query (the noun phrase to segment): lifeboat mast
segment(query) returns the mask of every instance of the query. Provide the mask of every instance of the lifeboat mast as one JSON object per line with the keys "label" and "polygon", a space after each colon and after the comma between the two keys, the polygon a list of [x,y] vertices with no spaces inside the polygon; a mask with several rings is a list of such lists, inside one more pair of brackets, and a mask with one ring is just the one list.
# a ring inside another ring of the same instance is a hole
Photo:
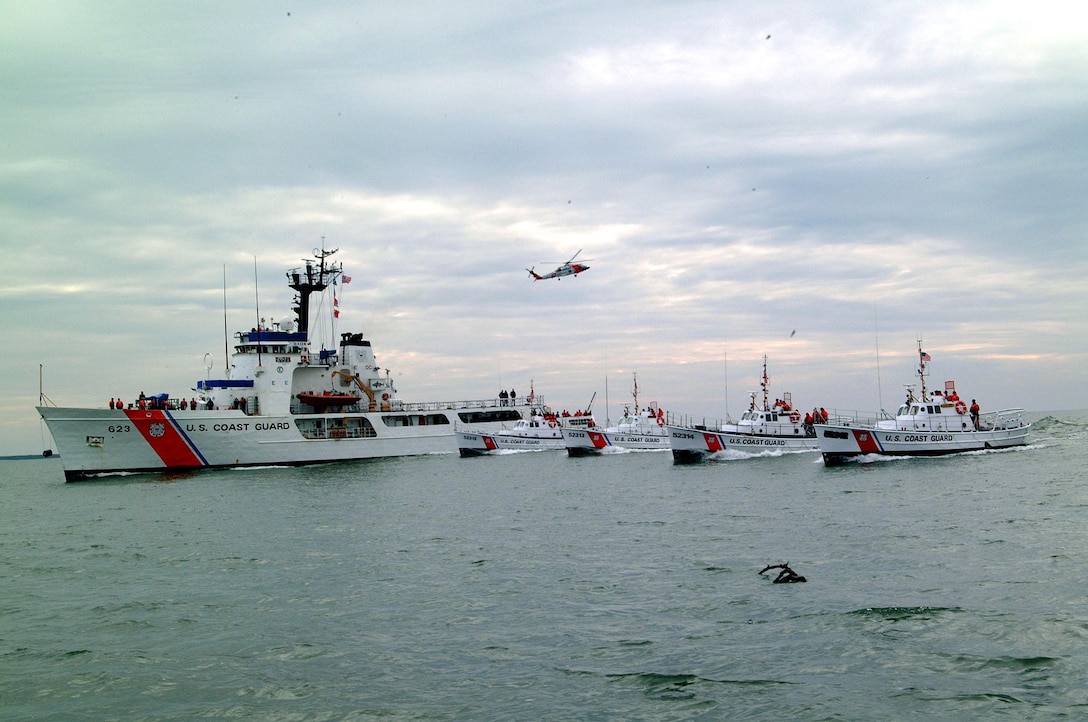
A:
{"label": "lifeboat mast", "polygon": [[932,358],[922,350],[922,339],[918,337],[917,341],[919,357],[919,365],[917,373],[920,379],[921,385],[921,396],[920,400],[924,403],[930,400],[927,393],[926,382],[926,363]]}

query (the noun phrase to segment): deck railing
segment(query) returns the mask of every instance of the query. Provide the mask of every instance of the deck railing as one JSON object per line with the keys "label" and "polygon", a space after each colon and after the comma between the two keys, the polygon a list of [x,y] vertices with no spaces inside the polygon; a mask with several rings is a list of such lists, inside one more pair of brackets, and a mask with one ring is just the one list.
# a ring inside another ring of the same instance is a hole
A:
{"label": "deck railing", "polygon": [[[885,411],[879,412],[838,409],[827,409],[828,419],[827,423],[832,424],[854,426],[870,426],[881,420],[887,420],[894,417]],[[733,425],[738,423],[734,420],[686,414],[668,413],[667,422],[672,425],[711,431],[721,431],[725,425]],[[798,410],[803,416],[810,412]]]}

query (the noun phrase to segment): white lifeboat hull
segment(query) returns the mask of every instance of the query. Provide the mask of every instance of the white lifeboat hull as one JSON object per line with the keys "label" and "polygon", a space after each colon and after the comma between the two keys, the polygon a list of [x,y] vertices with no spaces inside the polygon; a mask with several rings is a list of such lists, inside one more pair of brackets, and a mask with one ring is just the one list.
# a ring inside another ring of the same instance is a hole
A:
{"label": "white lifeboat hull", "polygon": [[1030,428],[1030,423],[1010,427],[976,431],[972,429],[967,430],[885,429],[872,426],[829,425],[817,426],[817,436],[825,464],[829,466],[838,465],[850,459],[867,455],[892,456],[936,456],[975,451],[1006,448],[1025,445]]}
{"label": "white lifeboat hull", "polygon": [[461,456],[474,456],[490,454],[505,451],[528,451],[557,450],[563,448],[563,440],[561,434],[557,428],[554,435],[525,436],[501,432],[463,431],[457,431],[458,447]]}
{"label": "white lifeboat hull", "polygon": [[614,428],[600,430],[578,429],[563,429],[563,441],[569,456],[575,457],[580,456],[596,455],[625,450],[668,450],[670,446],[666,426],[638,431],[627,431]]}
{"label": "white lifeboat hull", "polygon": [[926,386],[926,367],[932,359],[923,349],[919,338],[917,375],[921,382],[921,393],[916,395],[913,386],[908,386],[908,398],[892,418],[874,422],[840,418],[831,423],[817,426],[817,435],[825,466],[835,466],[849,460],[870,455],[883,456],[937,456],[1026,445],[1031,425],[1022,421],[1023,409],[1011,408],[980,414],[973,400],[971,408],[957,393],[954,381],[946,381],[943,389],[928,394]]}
{"label": "white lifeboat hull", "polygon": [[735,425],[725,425],[719,429],[710,429],[687,426],[675,426],[669,425],[669,439],[675,463],[699,462],[712,455],[727,451],[736,451],[748,454],[757,454],[768,451],[789,452],[799,452],[814,451],[818,449],[817,438],[806,435],[802,426],[793,425],[787,429],[790,433],[761,433],[744,429]]}
{"label": "white lifeboat hull", "polygon": [[561,417],[533,415],[529,418],[518,422],[511,429],[487,429],[474,425],[461,428],[457,431],[458,449],[462,457],[494,454],[499,452],[557,450],[564,448],[563,431],[573,428],[583,429],[595,427],[595,421],[591,415],[572,417]]}

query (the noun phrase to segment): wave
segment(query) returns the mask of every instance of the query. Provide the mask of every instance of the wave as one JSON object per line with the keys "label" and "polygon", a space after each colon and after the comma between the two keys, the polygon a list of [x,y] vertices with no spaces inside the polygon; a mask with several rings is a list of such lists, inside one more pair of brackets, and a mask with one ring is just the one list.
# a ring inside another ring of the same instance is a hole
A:
{"label": "wave", "polygon": [[1020,672],[1029,672],[1048,671],[1063,661],[1059,658],[1047,656],[1033,656],[1025,657],[1007,656],[990,657],[960,654],[955,656],[953,660],[959,670],[973,674],[989,670]]}
{"label": "wave", "polygon": [[1045,433],[1056,438],[1082,438],[1088,431],[1088,422],[1079,419],[1061,418],[1051,415],[1047,415],[1032,423],[1032,431],[1037,434]]}
{"label": "wave", "polygon": [[668,452],[672,450],[669,447],[659,448],[631,448],[614,445],[601,449],[601,455],[629,454],[630,453],[653,453]]}
{"label": "wave", "polygon": [[754,452],[747,452],[734,449],[725,449],[721,451],[708,454],[706,458],[707,462],[719,462],[761,458],[776,458],[790,455],[818,453],[819,449],[800,449],[794,450],[776,449],[772,450],[770,449]]}
{"label": "wave", "polygon": [[902,606],[892,606],[890,607],[869,607],[852,611],[848,614],[860,616],[891,620],[920,619],[932,619],[941,615],[959,613],[964,610],[959,607]]}
{"label": "wave", "polygon": [[861,464],[892,463],[912,461],[917,462],[932,461],[936,459],[946,459],[964,456],[973,456],[997,454],[1012,454],[1046,448],[1047,444],[1036,441],[1028,444],[999,448],[958,451],[938,456],[917,455],[873,454],[862,454],[844,459],[844,464]]}
{"label": "wave", "polygon": [[605,675],[612,680],[627,683],[633,683],[642,688],[649,698],[660,700],[682,700],[693,699],[697,696],[695,688],[700,685],[732,685],[756,688],[795,684],[794,682],[772,679],[714,679],[695,674],[675,673],[636,672]]}

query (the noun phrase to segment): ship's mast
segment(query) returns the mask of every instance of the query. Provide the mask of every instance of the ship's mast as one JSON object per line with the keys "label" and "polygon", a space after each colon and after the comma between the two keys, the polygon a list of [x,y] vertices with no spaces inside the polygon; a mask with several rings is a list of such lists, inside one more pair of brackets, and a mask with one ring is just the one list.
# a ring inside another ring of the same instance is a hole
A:
{"label": "ship's mast", "polygon": [[919,358],[918,375],[921,381],[921,402],[928,402],[929,398],[927,394],[926,383],[926,366],[927,362],[931,358],[922,350],[922,341],[920,337],[917,339]]}
{"label": "ship's mast", "polygon": [[763,372],[761,381],[761,385],[763,393],[763,409],[768,411],[769,407],[768,403],[769,401],[768,393],[769,385],[769,379],[767,373],[767,355],[763,354]]}
{"label": "ship's mast", "polygon": [[305,259],[305,268],[301,270],[296,268],[287,272],[290,287],[298,293],[296,304],[293,309],[297,316],[299,333],[308,335],[310,305],[309,300],[311,294],[323,292],[328,286],[343,271],[341,266],[326,260],[338,251],[338,249],[326,250],[322,248],[313,251],[317,264],[312,260]]}

